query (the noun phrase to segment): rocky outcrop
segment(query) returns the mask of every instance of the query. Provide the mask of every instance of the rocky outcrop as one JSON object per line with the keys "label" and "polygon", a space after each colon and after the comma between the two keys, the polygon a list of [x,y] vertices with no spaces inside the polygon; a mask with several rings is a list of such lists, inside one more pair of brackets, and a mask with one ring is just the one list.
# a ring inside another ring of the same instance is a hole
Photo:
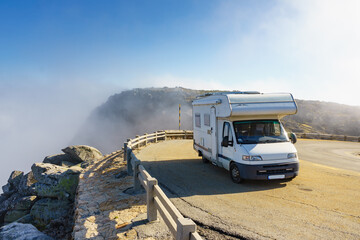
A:
{"label": "rocky outcrop", "polygon": [[[73,214],[74,200],[79,179],[79,175],[83,170],[80,164],[98,160],[102,158],[102,154],[97,149],[87,146],[71,146],[64,149],[64,154],[53,155],[45,158],[42,163],[34,163],[30,172],[26,174],[20,171],[13,171],[10,176],[6,185],[2,187],[3,193],[0,197],[0,225],[7,225],[2,228],[5,232],[9,231],[8,239],[52,239],[43,234],[43,238],[30,235],[20,235],[22,238],[17,238],[15,234],[17,229],[22,225],[26,230],[28,226],[34,226],[56,239],[71,239],[71,235],[73,223]],[[33,230],[27,229],[30,233]]]}
{"label": "rocky outcrop", "polygon": [[26,224],[18,223],[15,222],[2,227],[0,230],[0,239],[13,240],[52,240],[54,239],[50,237],[37,230],[34,226],[30,224]]}
{"label": "rocky outcrop", "polygon": [[47,163],[35,163],[32,167],[32,171],[37,182],[34,186],[36,194],[41,197],[45,197],[56,198],[61,200],[65,199],[74,200],[76,189],[78,182],[78,177],[81,172],[81,168],[77,167],[73,167],[69,168]]}

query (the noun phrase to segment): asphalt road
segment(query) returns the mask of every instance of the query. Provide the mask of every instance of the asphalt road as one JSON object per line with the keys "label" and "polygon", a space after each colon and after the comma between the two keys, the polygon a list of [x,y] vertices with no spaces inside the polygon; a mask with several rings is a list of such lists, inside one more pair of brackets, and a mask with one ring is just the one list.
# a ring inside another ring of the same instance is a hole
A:
{"label": "asphalt road", "polygon": [[[200,233],[208,239],[354,239],[360,239],[360,175],[357,162],[352,164],[350,159],[359,160],[356,156],[352,157],[353,152],[360,152],[360,144],[355,143],[301,140],[297,145],[301,161],[299,176],[289,183],[282,180],[264,181],[247,181],[240,185],[232,183],[228,172],[211,164],[204,164],[193,149],[191,140],[174,140],[149,145],[137,154],[151,175],[158,179],[160,185],[178,208],[184,215],[193,219],[199,227]],[[320,163],[324,163],[321,156],[326,156],[328,166],[310,162],[320,159]],[[334,167],[339,166],[352,169],[356,167],[356,172]],[[340,159],[345,159],[346,164]]]}
{"label": "asphalt road", "polygon": [[309,140],[299,140],[295,145],[298,151],[299,157],[300,159],[312,162],[329,166],[339,168],[360,172],[360,143],[356,142],[343,142],[339,141],[317,140]]}

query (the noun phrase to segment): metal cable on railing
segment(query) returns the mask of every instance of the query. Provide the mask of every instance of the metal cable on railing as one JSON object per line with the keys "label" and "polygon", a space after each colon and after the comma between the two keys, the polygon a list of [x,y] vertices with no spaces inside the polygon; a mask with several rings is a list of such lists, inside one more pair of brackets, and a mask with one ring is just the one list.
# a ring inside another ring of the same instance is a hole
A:
{"label": "metal cable on railing", "polygon": [[152,177],[145,169],[141,162],[132,151],[133,149],[138,148],[152,142],[156,143],[160,140],[177,139],[193,139],[193,131],[170,130],[168,131],[160,131],[150,134],[145,134],[142,136],[137,136],[133,139],[128,139],[124,144],[124,159],[127,163],[128,174],[134,176],[134,187],[135,191],[140,190],[141,186],[146,190],[147,198],[147,217],[148,221],[154,221],[158,219],[158,211],[175,238],[177,240],[202,240],[201,236],[196,231],[196,224],[191,219],[183,217],[159,186],[157,179]]}

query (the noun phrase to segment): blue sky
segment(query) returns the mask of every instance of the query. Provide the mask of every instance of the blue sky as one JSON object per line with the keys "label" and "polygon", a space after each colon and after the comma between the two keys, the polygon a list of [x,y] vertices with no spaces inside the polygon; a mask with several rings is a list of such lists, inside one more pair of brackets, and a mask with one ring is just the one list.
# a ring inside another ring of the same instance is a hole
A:
{"label": "blue sky", "polygon": [[141,87],[179,86],[198,89],[253,90],[264,92],[292,92],[296,98],[329,101],[360,106],[359,90],[360,86],[360,0],[292,0],[217,1],[211,0],[177,1],[173,0],[133,1],[93,1],[89,0],[65,1],[30,1],[2,0],[0,4],[0,126],[2,161],[6,161],[9,165],[0,182],[5,181],[11,169],[29,168],[33,162],[40,162],[45,155],[56,153],[69,142],[76,131],[85,120],[91,110],[105,101],[108,96],[126,89]]}
{"label": "blue sky", "polygon": [[[46,86],[76,82],[87,82],[97,84],[105,89],[117,89],[147,86],[181,86],[193,88],[212,88],[270,91],[291,91],[297,98],[331,101],[360,106],[360,99],[353,95],[353,84],[359,87],[359,49],[358,45],[360,24],[359,13],[360,9],[358,1],[261,1],[1,1],[0,6],[0,79],[1,83],[17,87],[28,84]],[[345,95],[339,94],[339,90],[350,93]]]}

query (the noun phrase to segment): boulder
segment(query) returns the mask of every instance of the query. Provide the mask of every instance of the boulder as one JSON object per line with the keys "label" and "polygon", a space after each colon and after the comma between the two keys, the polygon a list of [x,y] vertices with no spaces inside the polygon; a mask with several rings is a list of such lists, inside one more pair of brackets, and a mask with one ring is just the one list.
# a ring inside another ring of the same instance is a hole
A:
{"label": "boulder", "polygon": [[29,214],[30,212],[30,210],[14,210],[16,209],[7,211],[4,217],[4,223],[6,224],[11,223],[18,220],[19,219]]}
{"label": "boulder", "polygon": [[38,196],[43,197],[48,197],[62,199],[67,199],[74,200],[77,186],[79,181],[78,177],[81,172],[81,169],[76,167],[68,168],[46,163],[36,163],[32,165],[32,170],[34,177],[38,182],[34,184],[35,191]]}
{"label": "boulder", "polygon": [[70,146],[64,149],[62,149],[62,151],[72,157],[72,159],[76,159],[77,163],[85,162],[93,160],[98,160],[102,158],[103,156],[101,152],[95,148],[89,146],[83,145],[80,145],[76,146]]}
{"label": "boulder", "polygon": [[4,222],[6,223],[10,223],[15,221],[21,218],[30,213],[30,210],[33,205],[37,199],[37,197],[35,196],[28,196],[20,198],[19,198],[12,202],[9,207],[11,209],[7,211],[4,217]]}
{"label": "boulder", "polygon": [[15,193],[13,194],[5,200],[1,202],[0,203],[0,226],[2,222],[3,223],[5,215],[8,210],[13,208],[18,201],[22,196],[22,195],[18,193]]}
{"label": "boulder", "polygon": [[8,180],[8,184],[9,183],[14,186],[20,185],[19,184],[24,174],[22,171],[13,171],[10,176]]}
{"label": "boulder", "polygon": [[13,240],[52,240],[54,239],[37,230],[33,225],[29,224],[24,224],[15,222],[4,226],[0,229],[0,239]]}
{"label": "boulder", "polygon": [[[54,164],[60,166],[64,165],[63,164],[63,162],[71,162],[71,163],[75,161],[76,162],[77,160],[72,159],[72,158],[70,155],[66,154],[56,154],[58,155],[47,156],[43,161],[43,163],[49,163]],[[74,165],[74,164],[75,163],[71,164]]]}
{"label": "boulder", "polygon": [[62,218],[66,218],[73,206],[69,201],[65,200],[61,200],[46,198],[45,198],[36,202],[33,206],[30,212],[31,216],[33,219],[34,224],[38,227],[44,227],[50,223],[52,221],[56,219]]}
{"label": "boulder", "polygon": [[34,190],[34,184],[37,182],[33,175],[33,174],[30,170],[30,172],[24,175],[21,179],[19,185],[17,185],[17,191],[23,194],[24,196],[29,195],[34,195],[35,191]]}

